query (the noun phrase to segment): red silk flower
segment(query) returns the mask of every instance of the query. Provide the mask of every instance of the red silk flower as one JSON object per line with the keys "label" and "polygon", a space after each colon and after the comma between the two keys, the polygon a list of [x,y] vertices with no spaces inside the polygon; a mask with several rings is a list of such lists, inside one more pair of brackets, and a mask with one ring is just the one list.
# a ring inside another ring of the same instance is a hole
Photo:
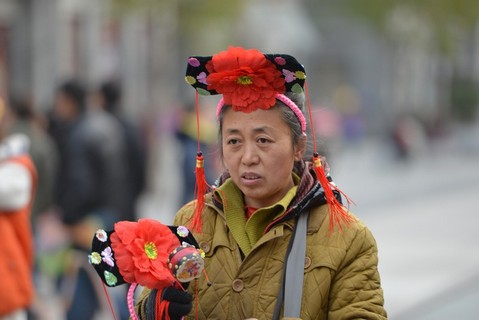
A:
{"label": "red silk flower", "polygon": [[115,258],[117,262],[118,268],[125,281],[132,283],[137,283],[151,289],[156,288],[158,289],[172,285],[176,280],[167,265],[168,256],[176,247],[180,246],[179,240],[171,231],[168,227],[155,220],[149,219],[141,219],[137,222],[122,221],[115,223],[115,231],[111,236],[111,246],[115,254]]}
{"label": "red silk flower", "polygon": [[275,65],[265,57],[263,53],[255,49],[251,49],[247,50],[240,47],[229,47],[228,50],[215,54],[212,58],[206,65],[209,74],[206,79],[208,86],[208,90],[214,90],[223,95],[224,104],[233,106],[234,110],[248,113],[257,109],[268,109],[276,104],[275,93],[284,93],[285,89],[285,81],[280,71],[276,69]]}

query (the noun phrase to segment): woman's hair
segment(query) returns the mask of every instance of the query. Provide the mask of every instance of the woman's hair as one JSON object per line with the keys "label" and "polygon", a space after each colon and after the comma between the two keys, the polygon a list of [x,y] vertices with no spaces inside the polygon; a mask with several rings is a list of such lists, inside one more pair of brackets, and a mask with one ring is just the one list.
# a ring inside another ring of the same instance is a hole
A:
{"label": "woman's hair", "polygon": [[[298,118],[293,111],[282,102],[277,100],[275,105],[273,107],[278,109],[281,111],[281,115],[283,119],[290,129],[291,131],[292,142],[294,146],[297,145],[303,135],[301,124]],[[219,127],[218,136],[218,143],[221,157],[223,157],[222,142],[222,130],[223,120],[224,114],[226,110],[232,107],[225,105],[221,110],[218,116]],[[299,94],[290,92],[284,94],[294,102],[303,113],[304,113],[305,96],[304,93]]]}

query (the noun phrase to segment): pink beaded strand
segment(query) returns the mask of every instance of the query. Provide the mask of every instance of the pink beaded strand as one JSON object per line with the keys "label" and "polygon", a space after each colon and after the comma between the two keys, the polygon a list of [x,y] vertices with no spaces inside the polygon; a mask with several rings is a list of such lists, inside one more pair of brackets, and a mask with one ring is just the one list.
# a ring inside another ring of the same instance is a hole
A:
{"label": "pink beaded strand", "polygon": [[134,308],[134,292],[137,286],[137,283],[132,283],[129,288],[127,296],[127,302],[130,315],[132,320],[139,320]]}

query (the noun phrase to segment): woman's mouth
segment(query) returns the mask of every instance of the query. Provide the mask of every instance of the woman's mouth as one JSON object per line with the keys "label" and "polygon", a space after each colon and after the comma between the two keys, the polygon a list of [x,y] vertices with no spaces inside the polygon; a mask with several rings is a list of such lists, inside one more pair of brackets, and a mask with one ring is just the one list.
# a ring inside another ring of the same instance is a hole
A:
{"label": "woman's mouth", "polygon": [[251,173],[247,173],[242,175],[242,178],[248,180],[255,180],[260,178],[260,176],[256,174]]}
{"label": "woman's mouth", "polygon": [[261,176],[257,174],[253,173],[246,173],[241,175],[242,183],[246,185],[252,185],[258,182],[261,178]]}

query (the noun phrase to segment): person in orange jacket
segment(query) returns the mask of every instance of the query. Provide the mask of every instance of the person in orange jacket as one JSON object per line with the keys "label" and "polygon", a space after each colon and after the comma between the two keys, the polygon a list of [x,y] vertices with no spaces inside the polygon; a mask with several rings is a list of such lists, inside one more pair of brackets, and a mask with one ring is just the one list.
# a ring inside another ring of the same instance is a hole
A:
{"label": "person in orange jacket", "polygon": [[2,278],[0,289],[0,319],[8,320],[27,319],[27,310],[32,303],[34,298],[33,272],[34,264],[34,249],[33,234],[31,228],[30,215],[34,198],[37,178],[36,169],[28,152],[29,140],[27,136],[20,134],[11,135],[3,138],[2,125],[5,121],[3,114],[5,109],[2,101],[0,99],[0,243],[0,274]]}

